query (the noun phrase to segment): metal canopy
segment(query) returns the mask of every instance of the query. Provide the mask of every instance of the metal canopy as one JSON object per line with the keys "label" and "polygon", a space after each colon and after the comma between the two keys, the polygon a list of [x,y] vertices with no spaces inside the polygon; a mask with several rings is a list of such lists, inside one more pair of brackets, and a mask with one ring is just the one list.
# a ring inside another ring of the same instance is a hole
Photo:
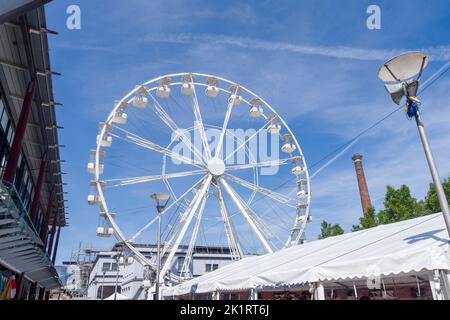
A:
{"label": "metal canopy", "polygon": [[428,65],[429,59],[427,55],[421,52],[409,52],[395,57],[385,63],[380,69],[378,73],[378,77],[385,82],[401,82],[416,76]]}

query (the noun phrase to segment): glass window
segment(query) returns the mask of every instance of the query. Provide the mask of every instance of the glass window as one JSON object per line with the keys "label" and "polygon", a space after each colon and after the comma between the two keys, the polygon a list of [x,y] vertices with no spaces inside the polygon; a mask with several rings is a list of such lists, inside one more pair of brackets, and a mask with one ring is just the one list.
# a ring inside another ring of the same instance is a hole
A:
{"label": "glass window", "polygon": [[13,138],[13,134],[14,134],[13,130],[11,126],[9,126],[9,129],[7,135],[7,140],[9,145],[11,145],[12,140]]}
{"label": "glass window", "polygon": [[213,271],[218,269],[218,264],[214,264],[213,263],[212,268]]}
{"label": "glass window", "polygon": [[205,264],[205,272],[211,272],[212,270],[212,265],[210,264]]}
{"label": "glass window", "polygon": [[103,272],[110,271],[111,267],[111,263],[103,263],[102,268],[102,270]]}
{"label": "glass window", "polygon": [[178,257],[177,262],[177,268],[178,272],[181,272],[185,261],[185,257]]}
{"label": "glass window", "polygon": [[111,266],[111,271],[117,271],[118,270],[118,266],[117,263],[112,263]]}

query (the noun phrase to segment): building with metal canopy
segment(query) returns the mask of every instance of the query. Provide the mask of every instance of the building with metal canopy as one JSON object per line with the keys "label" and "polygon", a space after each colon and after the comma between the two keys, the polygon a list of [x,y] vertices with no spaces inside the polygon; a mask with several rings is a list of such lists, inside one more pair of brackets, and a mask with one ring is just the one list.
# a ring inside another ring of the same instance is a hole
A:
{"label": "building with metal canopy", "polygon": [[48,42],[48,34],[58,34],[47,28],[44,6],[48,1],[9,0],[0,5],[0,207],[0,272],[5,281],[13,279],[17,282],[16,299],[44,299],[50,289],[61,286],[58,275],[54,267],[61,228],[67,225],[61,165],[58,136],[58,129],[63,128],[58,125],[54,108],[61,104],[55,102],[52,85],[52,77],[59,74],[51,69]]}

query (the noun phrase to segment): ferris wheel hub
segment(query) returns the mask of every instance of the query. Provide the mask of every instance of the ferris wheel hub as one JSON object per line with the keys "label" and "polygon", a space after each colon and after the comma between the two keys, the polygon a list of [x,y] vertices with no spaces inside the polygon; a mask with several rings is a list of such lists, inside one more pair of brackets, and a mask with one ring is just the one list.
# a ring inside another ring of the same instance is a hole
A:
{"label": "ferris wheel hub", "polygon": [[225,171],[225,164],[223,160],[215,157],[210,159],[207,164],[208,171],[213,175],[215,176],[219,176],[223,174]]}

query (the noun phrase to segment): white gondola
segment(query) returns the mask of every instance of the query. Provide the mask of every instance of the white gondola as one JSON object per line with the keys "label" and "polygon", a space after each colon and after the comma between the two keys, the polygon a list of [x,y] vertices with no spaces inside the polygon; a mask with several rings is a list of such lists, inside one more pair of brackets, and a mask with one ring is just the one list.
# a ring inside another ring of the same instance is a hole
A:
{"label": "white gondola", "polygon": [[96,205],[100,203],[100,199],[99,199],[98,195],[94,195],[90,194],[87,199],[88,200],[88,204],[91,205]]}
{"label": "white gondola", "polygon": [[233,94],[229,97],[228,102],[229,103],[233,103],[233,105],[239,105],[242,101],[242,96],[236,95],[237,94]]}
{"label": "white gondola", "polygon": [[118,264],[121,265],[125,265],[125,261],[124,257],[119,257]]}
{"label": "white gondola", "polygon": [[148,92],[146,88],[143,86],[141,85],[136,87],[136,94],[133,99],[132,102],[133,106],[134,106],[141,109],[146,108],[147,104],[148,104],[148,100],[147,96]]}
{"label": "white gondola", "polygon": [[136,95],[133,99],[132,103],[136,108],[140,108],[141,109],[146,108],[146,107],[148,103],[148,99],[146,96],[142,95]]}
{"label": "white gondola", "polygon": [[181,85],[181,92],[186,95],[192,95],[194,93],[194,89],[193,84],[186,82]]}
{"label": "white gondola", "polygon": [[306,209],[308,206],[308,204],[302,203],[301,204],[297,204],[297,209]]}
{"label": "white gondola", "polygon": [[[89,173],[94,174],[95,174],[95,166],[94,162],[89,162],[87,166],[88,170]],[[99,174],[103,174],[104,166],[104,164],[100,164],[99,167]]]}
{"label": "white gondola", "polygon": [[296,148],[295,144],[291,142],[289,142],[285,143],[282,147],[281,150],[286,153],[292,153]]}
{"label": "white gondola", "polygon": [[279,134],[281,129],[281,125],[279,124],[274,123],[270,124],[267,128],[267,131],[271,134]]}
{"label": "white gondola", "polygon": [[297,218],[297,222],[302,223],[305,221],[306,218],[306,222],[311,222],[312,220],[312,216],[310,215],[308,215],[307,219],[305,215],[303,215],[298,217]]}
{"label": "white gondola", "polygon": [[156,90],[156,95],[161,98],[168,98],[170,95],[171,90],[169,86],[164,84],[159,86],[158,86]]}
{"label": "white gondola", "polygon": [[301,190],[297,192],[297,197],[300,198],[306,198],[307,196],[307,192],[305,190]]}
{"label": "white gondola", "polygon": [[106,135],[104,135],[100,142],[100,135],[97,135],[97,143],[98,143],[103,147],[110,147],[112,144],[112,136]]}
{"label": "white gondola", "polygon": [[305,172],[305,168],[301,166],[296,166],[291,170],[294,175],[299,175]]}
{"label": "white gondola", "polygon": [[259,106],[252,106],[250,109],[250,116],[253,117],[260,117],[263,113],[263,108]]}
{"label": "white gondola", "polygon": [[114,231],[114,229],[110,227],[98,227],[97,230],[97,236],[104,237],[109,237],[113,235]]}
{"label": "white gondola", "polygon": [[219,91],[219,90],[216,86],[212,86],[208,85],[205,91],[205,95],[209,97],[216,97],[218,95]]}
{"label": "white gondola", "polygon": [[127,120],[127,113],[125,112],[127,109],[127,105],[125,102],[115,101],[115,105],[118,106],[117,110],[116,110],[114,115],[112,119],[113,122],[120,124],[125,124]]}
{"label": "white gondola", "polygon": [[130,256],[130,257],[127,258],[127,264],[132,264],[134,262],[134,258]]}
{"label": "white gondola", "polygon": [[306,244],[307,242],[307,240],[305,239],[301,239],[300,242],[300,244]]}
{"label": "white gondola", "polygon": [[125,112],[117,111],[113,117],[112,121],[118,124],[125,124],[127,121],[127,114]]}

